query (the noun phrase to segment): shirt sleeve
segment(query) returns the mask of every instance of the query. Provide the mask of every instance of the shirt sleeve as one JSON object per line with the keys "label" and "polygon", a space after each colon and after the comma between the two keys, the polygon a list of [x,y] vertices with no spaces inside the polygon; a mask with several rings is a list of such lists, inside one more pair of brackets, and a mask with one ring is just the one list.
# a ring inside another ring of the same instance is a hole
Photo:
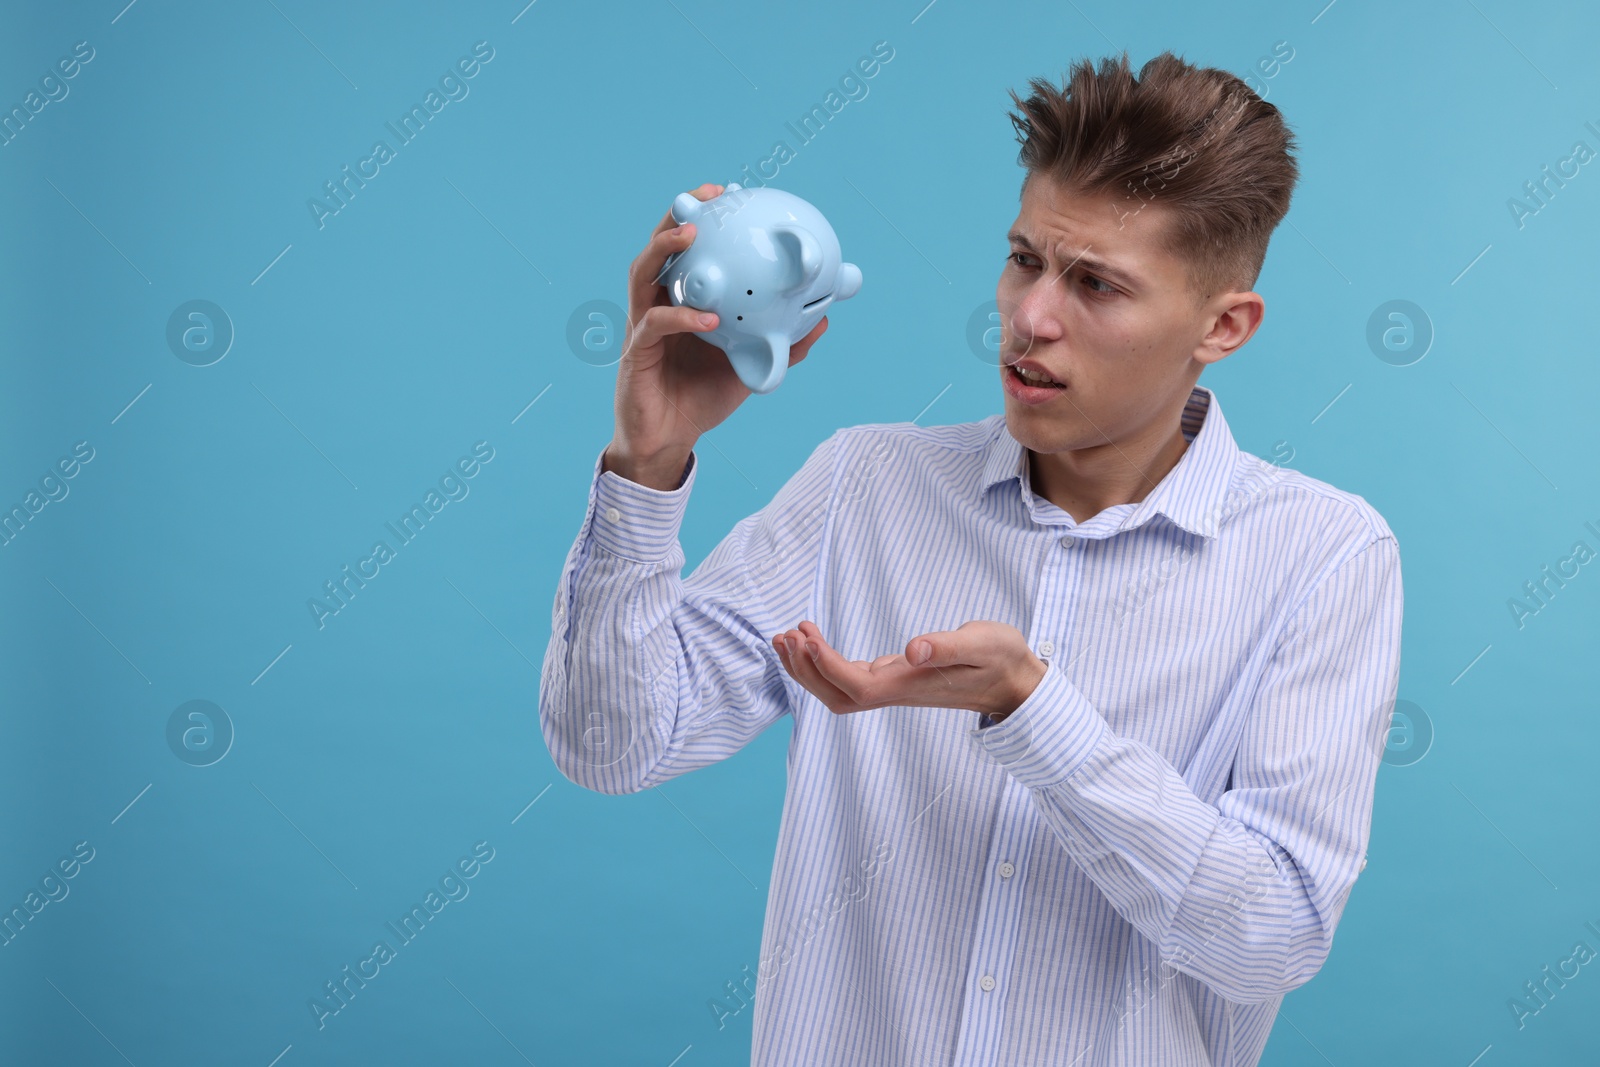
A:
{"label": "shirt sleeve", "polygon": [[679,531],[698,468],[698,455],[692,452],[679,486],[663,492],[602,470],[603,452],[596,459],[587,510],[558,582],[539,690],[540,731],[560,772],[578,785],[607,794],[635,793],[730,756],[791,708],[787,676],[769,640],[812,614],[816,572],[829,509],[835,435],[819,446],[765,507],[737,524],[685,581]]}
{"label": "shirt sleeve", "polygon": [[1397,542],[1389,534],[1358,550],[1318,583],[1280,628],[1239,742],[1230,787],[1214,805],[1201,800],[1167,759],[1141,743],[1119,737],[1053,661],[1036,690],[1007,717],[969,730],[975,742],[1026,786],[1060,843],[1128,921],[1157,946],[1162,959],[1237,1004],[1268,1001],[1309,981],[1322,966],[1353,884],[1365,863],[1375,780],[1397,692],[1402,612],[1402,587]]}

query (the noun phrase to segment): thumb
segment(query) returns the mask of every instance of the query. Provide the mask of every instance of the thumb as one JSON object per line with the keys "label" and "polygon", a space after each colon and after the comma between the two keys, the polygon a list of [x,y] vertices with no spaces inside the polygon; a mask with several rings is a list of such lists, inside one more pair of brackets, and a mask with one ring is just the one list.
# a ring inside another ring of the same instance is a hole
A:
{"label": "thumb", "polygon": [[920,635],[907,644],[906,657],[909,663],[914,666],[940,667],[952,665],[957,662],[955,635],[947,632]]}

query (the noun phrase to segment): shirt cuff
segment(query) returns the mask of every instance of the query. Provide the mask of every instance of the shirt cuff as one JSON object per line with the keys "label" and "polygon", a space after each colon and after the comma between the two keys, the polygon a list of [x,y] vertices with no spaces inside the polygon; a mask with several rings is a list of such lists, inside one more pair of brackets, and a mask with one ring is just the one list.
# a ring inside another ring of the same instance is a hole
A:
{"label": "shirt cuff", "polygon": [[629,480],[614,471],[602,471],[604,453],[603,449],[595,462],[592,489],[592,520],[591,535],[595,544],[618,557],[641,563],[654,563],[666,559],[678,542],[679,532],[698,466],[696,455],[691,452],[678,487],[672,490],[658,490]]}
{"label": "shirt cuff", "polygon": [[998,722],[989,721],[986,715],[980,716],[980,725],[968,731],[974,742],[1011,773],[1023,785],[1033,789],[1057,784],[1069,777],[1090,755],[1110,729],[1103,717],[1052,660],[1046,660],[1047,669],[1039,684],[1017,708]]}

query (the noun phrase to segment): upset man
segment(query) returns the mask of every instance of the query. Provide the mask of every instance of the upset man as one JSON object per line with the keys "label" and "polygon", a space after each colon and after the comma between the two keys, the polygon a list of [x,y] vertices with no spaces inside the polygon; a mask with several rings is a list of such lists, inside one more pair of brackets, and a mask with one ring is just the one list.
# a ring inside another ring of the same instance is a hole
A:
{"label": "upset man", "polygon": [[[640,791],[732,755],[785,713],[793,716],[784,804],[753,994],[753,1064],[1250,1065],[1258,1062],[1282,997],[1320,969],[1367,850],[1375,779],[1397,690],[1403,597],[1396,538],[1364,498],[1240,451],[1201,372],[1252,337],[1265,309],[1253,286],[1297,178],[1293,138],[1278,111],[1233,76],[1164,53],[1133,74],[1126,59],[1077,62],[1060,91],[1038,78],[1012,117],[1026,174],[998,285],[1003,413],[959,425],[873,424],[842,428],[821,443],[766,507],[738,523],[686,580],[678,535],[697,467],[693,445],[749,396],[721,352],[694,335],[717,320],[671,302],[653,278],[695,232],[665,217],[630,270],[630,334],[619,366],[614,437],[596,460],[587,511],[560,578],[539,697],[542,733],[557,766],[572,782],[609,795]],[[827,326],[826,319],[790,353],[798,363]],[[710,1004],[715,1016],[743,1008],[731,995]]]}

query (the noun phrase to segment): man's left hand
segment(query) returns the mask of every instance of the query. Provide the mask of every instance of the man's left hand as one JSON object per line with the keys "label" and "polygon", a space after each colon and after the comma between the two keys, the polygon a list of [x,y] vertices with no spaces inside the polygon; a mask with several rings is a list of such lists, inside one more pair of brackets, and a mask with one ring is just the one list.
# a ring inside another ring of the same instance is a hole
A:
{"label": "man's left hand", "polygon": [[885,655],[869,662],[849,660],[828,645],[817,626],[809,621],[776,636],[772,642],[786,671],[838,715],[893,705],[956,708],[983,712],[997,720],[1009,714],[1033,692],[1048,668],[1033,652],[1021,630],[996,621],[978,620],[964,623],[957,630],[928,633],[910,639],[903,653]]}

